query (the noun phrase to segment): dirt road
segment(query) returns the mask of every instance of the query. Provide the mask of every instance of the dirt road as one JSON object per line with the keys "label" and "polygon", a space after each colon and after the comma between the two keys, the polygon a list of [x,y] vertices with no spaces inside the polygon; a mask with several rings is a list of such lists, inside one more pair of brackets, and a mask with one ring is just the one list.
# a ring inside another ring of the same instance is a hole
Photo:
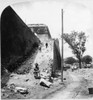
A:
{"label": "dirt road", "polygon": [[[66,99],[70,97],[73,97],[73,90],[79,86],[80,84],[80,80],[78,76],[74,76],[73,74],[69,72],[69,74],[73,81],[72,83],[68,85],[64,91],[59,91],[58,93],[54,94],[47,98],[51,99],[49,98],[54,99]],[[74,93],[74,95],[75,95],[75,94]]]}
{"label": "dirt road", "polygon": [[48,99],[64,99],[62,100],[66,99],[70,99],[83,98],[83,99],[87,97],[88,98],[93,98],[93,97],[89,97],[89,96],[85,94],[86,96],[85,97],[81,95],[81,93],[86,86],[87,86],[87,81],[84,79],[85,78],[80,75],[75,75],[75,73],[69,72],[68,71],[68,75],[72,78],[72,82],[63,90],[61,90],[56,93],[49,96],[48,95]]}
{"label": "dirt road", "polygon": [[[7,85],[5,88],[6,89],[2,89],[2,99],[35,99],[64,99],[78,99],[76,98],[83,99],[81,98],[85,99],[92,98],[93,100],[93,95],[89,95],[88,90],[87,88],[89,84],[92,86],[93,86],[93,69],[80,69],[79,71],[77,70],[73,72],[72,72],[69,70],[63,72],[64,76],[63,74],[65,80],[64,81],[65,84],[63,85],[59,84],[60,82],[60,75],[59,77],[54,79],[53,86],[49,87],[51,88],[46,88],[42,86],[39,85],[40,80],[34,78],[33,71],[35,63],[38,63],[40,68],[41,73],[43,69],[47,69],[48,70],[51,66],[53,59],[53,41],[45,38],[43,35],[41,38],[43,44],[42,49],[43,50],[37,52],[34,57],[29,58],[24,65],[20,70],[25,71],[23,70],[27,67],[31,67],[31,69],[29,73],[23,74],[12,73],[8,80]],[[29,92],[27,95],[24,95],[17,92],[18,93],[13,92],[12,93],[10,89],[7,89],[7,86],[8,86],[13,83],[17,86],[22,87],[23,87],[27,88]],[[48,42],[48,46],[46,49],[45,43]],[[61,76],[61,73],[60,74]]]}

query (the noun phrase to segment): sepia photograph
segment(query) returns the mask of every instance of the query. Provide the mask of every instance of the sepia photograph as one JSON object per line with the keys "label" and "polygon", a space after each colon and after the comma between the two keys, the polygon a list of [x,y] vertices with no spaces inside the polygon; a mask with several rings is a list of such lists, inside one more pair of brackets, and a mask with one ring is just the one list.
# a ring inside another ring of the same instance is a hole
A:
{"label": "sepia photograph", "polygon": [[40,99],[53,99],[58,100],[58,99],[62,100],[66,99],[71,100],[77,99],[89,100],[93,100],[93,43],[93,0],[0,0],[0,31],[1,55],[0,59],[1,67],[1,97],[0,95],[1,100],[15,100],[19,99],[23,100]]}

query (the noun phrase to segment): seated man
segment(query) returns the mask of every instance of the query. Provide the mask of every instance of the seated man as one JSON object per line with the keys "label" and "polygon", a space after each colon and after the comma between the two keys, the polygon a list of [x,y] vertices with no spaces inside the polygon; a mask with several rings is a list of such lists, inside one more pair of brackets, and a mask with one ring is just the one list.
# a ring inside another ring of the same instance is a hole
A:
{"label": "seated man", "polygon": [[36,79],[40,78],[40,72],[39,67],[37,62],[35,65],[34,72],[34,76]]}

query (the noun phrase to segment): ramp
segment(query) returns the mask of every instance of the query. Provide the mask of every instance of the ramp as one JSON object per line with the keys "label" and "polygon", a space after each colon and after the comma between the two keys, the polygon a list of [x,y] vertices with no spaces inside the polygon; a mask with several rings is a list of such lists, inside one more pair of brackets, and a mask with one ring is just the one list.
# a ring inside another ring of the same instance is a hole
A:
{"label": "ramp", "polygon": [[2,13],[1,18],[1,59],[2,59],[1,63],[2,67],[8,68],[10,70],[8,71],[13,71],[16,67],[17,66],[12,66],[13,68],[8,67],[13,64],[17,61],[22,58],[30,52],[32,52],[32,50],[36,45],[37,47],[40,41],[28,27],[17,14],[12,8],[13,7],[8,6],[7,9],[6,7]]}

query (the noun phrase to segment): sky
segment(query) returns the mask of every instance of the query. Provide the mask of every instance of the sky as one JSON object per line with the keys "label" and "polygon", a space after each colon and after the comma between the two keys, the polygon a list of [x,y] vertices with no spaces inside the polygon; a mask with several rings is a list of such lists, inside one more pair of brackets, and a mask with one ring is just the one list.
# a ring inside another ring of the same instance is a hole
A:
{"label": "sky", "polygon": [[[61,33],[62,21],[61,16],[62,14],[61,9],[63,9],[63,23],[64,33],[68,33],[70,34],[73,30],[76,31],[80,32],[82,31],[86,33],[86,36],[88,36],[88,39],[86,45],[86,52],[83,54],[85,55],[89,54],[90,55],[93,57],[93,51],[92,53],[93,47],[92,39],[93,37],[93,0],[4,0],[0,1],[0,14],[6,6],[11,5],[12,7],[16,12],[22,19],[26,24],[33,24],[42,23],[47,25],[51,34],[53,38],[59,38],[62,32]],[[65,44],[64,47],[64,57],[73,56],[71,51],[68,47],[68,44]],[[60,42],[60,47],[61,45],[61,40]]]}

